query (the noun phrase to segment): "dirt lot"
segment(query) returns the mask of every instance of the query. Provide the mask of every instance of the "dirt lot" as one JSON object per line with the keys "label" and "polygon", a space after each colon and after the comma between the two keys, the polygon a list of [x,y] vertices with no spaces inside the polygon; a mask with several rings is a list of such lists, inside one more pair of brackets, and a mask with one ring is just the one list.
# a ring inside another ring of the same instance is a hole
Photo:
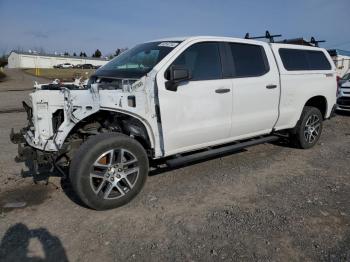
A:
{"label": "dirt lot", "polygon": [[23,100],[28,102],[28,94],[33,90],[34,82],[43,83],[47,83],[51,81],[50,79],[54,79],[59,78],[64,81],[72,81],[72,77],[81,77],[85,78],[92,74],[96,70],[76,69],[41,69],[41,77],[35,76],[35,69],[28,69],[24,71],[17,69],[4,69],[7,76],[4,80],[0,81],[0,113],[4,113],[20,111],[22,110],[22,102]]}
{"label": "dirt lot", "polygon": [[[35,185],[32,178],[25,173],[24,177],[19,176],[23,165],[13,162],[17,147],[9,143],[8,134],[11,127],[20,128],[24,123],[24,113],[1,113],[0,118],[0,232],[0,261],[21,261],[45,259],[51,261],[214,261],[350,261],[350,114],[340,115],[325,123],[324,132],[318,145],[309,150],[299,150],[279,144],[267,144],[250,148],[246,151],[174,170],[158,170],[151,173],[144,189],[136,199],[124,207],[104,212],[96,212],[83,207],[76,199],[68,184],[53,176],[48,185],[41,183]],[[5,208],[5,204],[18,206],[18,208]]]}
{"label": "dirt lot", "polygon": [[22,101],[24,100],[28,102],[28,94],[33,90],[34,82],[43,83],[47,82],[49,80],[25,74],[22,70],[16,69],[6,69],[3,71],[7,74],[6,78],[0,81],[0,113],[14,112],[22,110]]}

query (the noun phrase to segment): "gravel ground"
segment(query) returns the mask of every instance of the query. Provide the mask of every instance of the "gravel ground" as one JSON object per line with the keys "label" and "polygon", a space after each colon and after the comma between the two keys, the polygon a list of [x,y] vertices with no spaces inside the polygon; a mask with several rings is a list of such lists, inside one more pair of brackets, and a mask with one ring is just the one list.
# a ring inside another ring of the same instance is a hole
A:
{"label": "gravel ground", "polygon": [[[282,144],[268,144],[256,146],[242,152],[174,170],[159,170],[151,173],[142,192],[129,204],[118,209],[102,212],[92,211],[82,206],[73,194],[69,185],[57,177],[51,177],[48,186],[43,183],[34,184],[32,178],[19,176],[24,165],[13,162],[17,147],[9,143],[8,134],[12,126],[18,128],[24,124],[24,113],[0,114],[0,232],[0,261],[76,261],[239,261],[350,261],[350,114],[343,114],[325,123],[323,134],[318,144],[310,150],[301,150],[288,147]],[[18,205],[18,208],[5,208],[6,204]]]}
{"label": "gravel ground", "polygon": [[7,76],[5,80],[5,81],[0,82],[0,92],[13,91],[32,90],[34,82],[36,81],[39,83],[43,83],[48,82],[48,80],[43,78],[37,77],[24,73],[22,70],[18,69],[11,69],[5,68],[4,72]]}
{"label": "gravel ground", "polygon": [[22,101],[28,101],[28,95],[33,89],[34,82],[43,83],[49,82],[49,80],[33,76],[23,73],[23,71],[18,69],[5,69],[6,77],[5,81],[0,81],[0,113],[14,112],[22,110]]}

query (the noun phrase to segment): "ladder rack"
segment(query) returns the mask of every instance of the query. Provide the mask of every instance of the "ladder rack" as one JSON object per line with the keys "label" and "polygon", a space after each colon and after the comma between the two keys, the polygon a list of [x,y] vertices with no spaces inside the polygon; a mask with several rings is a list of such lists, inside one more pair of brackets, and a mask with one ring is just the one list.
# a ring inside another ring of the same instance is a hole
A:
{"label": "ladder rack", "polygon": [[274,39],[275,37],[279,37],[283,36],[279,34],[273,35],[271,35],[269,31],[266,31],[264,36],[257,36],[251,37],[249,33],[246,33],[245,38],[246,39],[267,39],[271,42],[269,43],[274,43]]}
{"label": "ladder rack", "polygon": [[[327,41],[323,40],[317,40],[313,37],[311,37],[310,41],[307,41],[302,38],[289,39],[285,39],[280,41],[277,41],[277,43],[284,43],[288,44],[289,43],[293,44],[308,45],[316,47],[319,47],[319,43],[323,43]],[[275,43],[275,39],[276,37],[280,37],[283,35],[279,34],[275,34],[273,35],[268,31],[266,31],[264,36],[250,36],[250,34],[248,33],[246,33],[244,38],[247,39],[265,39],[269,40],[270,43]],[[296,43],[299,42],[301,43]]]}

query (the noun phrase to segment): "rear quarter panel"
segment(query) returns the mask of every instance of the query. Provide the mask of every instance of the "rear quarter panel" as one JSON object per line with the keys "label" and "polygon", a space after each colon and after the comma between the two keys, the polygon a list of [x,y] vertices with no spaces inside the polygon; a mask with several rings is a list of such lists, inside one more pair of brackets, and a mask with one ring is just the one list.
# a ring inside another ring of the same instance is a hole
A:
{"label": "rear quarter panel", "polygon": [[[326,119],[330,116],[333,105],[336,103],[336,93],[337,87],[335,67],[333,62],[327,51],[324,49],[319,48],[284,44],[272,44],[272,49],[275,55],[276,61],[280,71],[281,90],[280,107],[280,113],[278,122],[276,124],[275,129],[278,130],[293,128],[299,119],[305,105],[310,98],[317,96],[322,96],[326,98],[327,102]],[[280,57],[279,52],[279,48],[302,49],[320,51],[324,53],[331,65],[331,69],[327,70],[290,71],[286,70]]]}

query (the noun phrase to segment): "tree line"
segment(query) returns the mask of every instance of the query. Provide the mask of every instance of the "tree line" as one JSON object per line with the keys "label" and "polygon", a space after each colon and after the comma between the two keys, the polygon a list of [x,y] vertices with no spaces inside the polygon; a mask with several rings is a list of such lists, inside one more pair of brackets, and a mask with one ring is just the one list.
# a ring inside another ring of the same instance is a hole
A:
{"label": "tree line", "polygon": [[[112,59],[128,49],[129,48],[118,48],[113,52],[115,53],[109,53],[104,56],[110,59]],[[65,56],[84,57],[88,57],[88,56],[85,51],[81,51],[80,53],[73,52],[72,55],[67,51],[64,52],[59,54]],[[29,49],[30,54],[31,53],[44,55],[50,53],[45,52],[44,48],[40,47],[36,47],[38,48]],[[3,64],[7,63],[7,59],[9,55],[4,52],[2,56],[0,54],[0,61],[2,66],[6,66]],[[92,53],[91,57],[100,58],[102,57],[102,52],[98,49],[96,49],[96,51]],[[15,51],[20,52],[26,52],[24,48],[20,47],[16,47],[18,48],[14,49]],[[54,54],[58,55],[56,52]],[[35,50],[39,50],[40,51],[35,51]]]}
{"label": "tree line", "polygon": [[[92,55],[92,57],[100,58],[102,55],[101,51],[98,48]],[[79,55],[79,57],[87,57],[87,56],[86,52],[81,51]],[[69,52],[65,51],[63,55],[66,56],[71,56]],[[75,52],[71,55],[74,56],[78,56],[76,52]]]}
{"label": "tree line", "polygon": [[[119,55],[123,52],[127,50],[127,48],[122,48],[124,49],[119,48],[112,54],[111,54],[107,56],[111,59]],[[98,49],[96,49],[96,50],[92,55],[91,57],[99,58],[102,57],[102,52]],[[86,52],[81,51],[79,55],[79,57],[87,57]],[[64,56],[70,56],[70,54],[66,51],[65,53],[64,51]],[[74,51],[73,56],[78,56],[76,52],[75,53]]]}

